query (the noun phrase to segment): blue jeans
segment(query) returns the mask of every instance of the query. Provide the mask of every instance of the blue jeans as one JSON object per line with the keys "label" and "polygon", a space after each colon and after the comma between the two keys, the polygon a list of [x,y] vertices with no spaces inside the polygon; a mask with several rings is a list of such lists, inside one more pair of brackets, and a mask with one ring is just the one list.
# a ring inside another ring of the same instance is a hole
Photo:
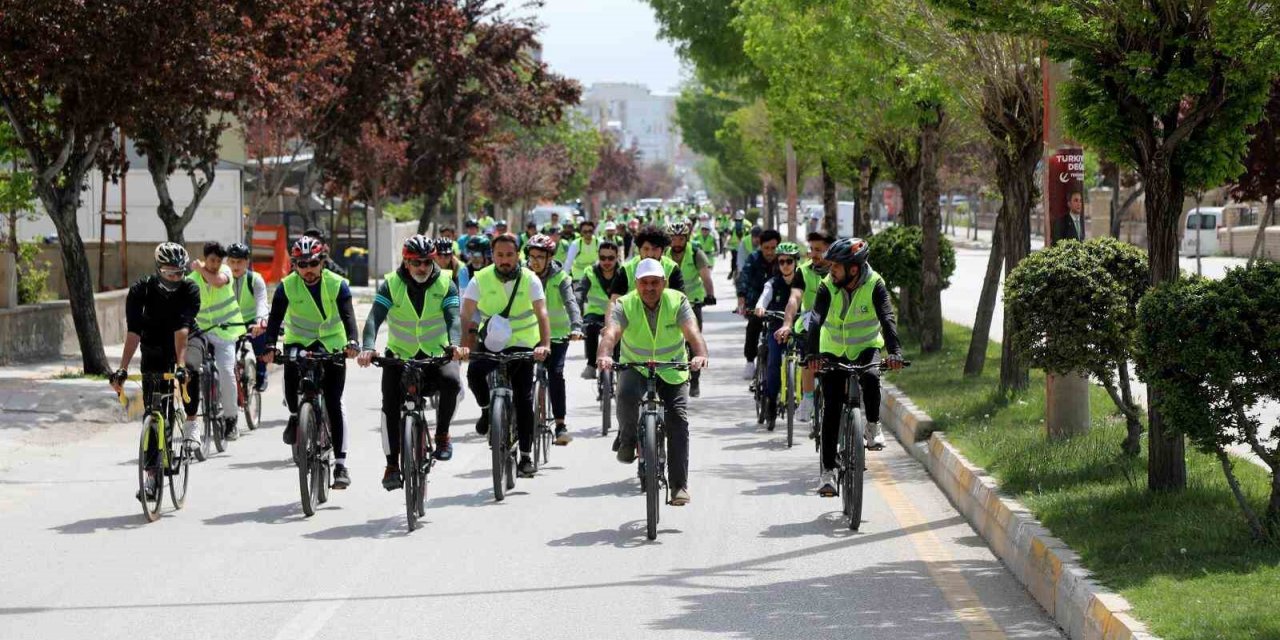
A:
{"label": "blue jeans", "polygon": [[768,348],[767,368],[765,374],[765,390],[767,398],[776,398],[780,392],[781,380],[781,365],[786,344],[777,342],[774,334],[780,326],[775,327],[771,324],[763,329],[768,332],[767,344]]}

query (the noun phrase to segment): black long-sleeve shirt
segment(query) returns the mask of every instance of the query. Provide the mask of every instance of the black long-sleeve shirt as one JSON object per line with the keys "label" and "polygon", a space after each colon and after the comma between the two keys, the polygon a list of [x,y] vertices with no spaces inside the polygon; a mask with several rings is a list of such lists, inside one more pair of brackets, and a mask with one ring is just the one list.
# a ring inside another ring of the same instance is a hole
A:
{"label": "black long-sleeve shirt", "polygon": [[[882,280],[876,284],[872,294],[872,300],[885,342],[885,349],[891,354],[901,355],[901,345],[896,326],[896,320],[891,298],[887,289]],[[820,353],[820,329],[832,304],[832,297],[827,286],[819,286],[806,333],[807,338],[806,353],[814,357]]]}
{"label": "black long-sleeve shirt", "polygon": [[[265,336],[266,346],[274,346],[280,333],[289,303],[284,286],[277,286],[273,299]],[[347,342],[357,341],[358,331],[351,293],[347,283],[342,282],[337,299],[337,308],[346,334]],[[323,318],[325,313],[325,306],[321,300],[322,280],[318,280],[314,285],[306,285],[307,290],[311,294]],[[315,342],[311,345],[300,345],[309,349],[315,348]]]}
{"label": "black long-sleeve shirt", "polygon": [[200,295],[198,285],[191,280],[183,279],[173,291],[166,290],[159,284],[159,276],[151,275],[138,280],[130,287],[126,300],[126,320],[127,332],[141,336],[141,345],[146,348],[157,348],[171,353],[174,345],[174,333],[184,328],[191,330],[196,329],[196,318],[200,308]]}

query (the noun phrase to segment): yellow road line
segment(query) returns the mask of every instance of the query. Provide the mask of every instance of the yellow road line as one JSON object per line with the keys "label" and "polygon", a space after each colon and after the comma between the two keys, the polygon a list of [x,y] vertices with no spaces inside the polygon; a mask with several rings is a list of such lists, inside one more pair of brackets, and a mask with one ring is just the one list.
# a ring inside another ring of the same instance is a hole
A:
{"label": "yellow road line", "polygon": [[990,615],[978,596],[961,572],[953,567],[953,557],[942,542],[924,525],[928,522],[901,491],[884,462],[877,458],[868,458],[868,470],[876,482],[877,487],[902,528],[916,530],[908,536],[919,556],[923,560],[932,579],[939,588],[948,604],[966,629],[971,640],[1003,640],[1007,637]]}

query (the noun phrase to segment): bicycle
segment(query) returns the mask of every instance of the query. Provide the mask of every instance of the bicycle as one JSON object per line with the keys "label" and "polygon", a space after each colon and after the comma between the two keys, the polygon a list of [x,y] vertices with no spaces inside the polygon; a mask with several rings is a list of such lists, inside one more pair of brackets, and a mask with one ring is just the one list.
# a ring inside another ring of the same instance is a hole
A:
{"label": "bicycle", "polygon": [[[159,520],[166,475],[170,478],[168,483],[170,498],[175,510],[183,508],[189,484],[190,459],[194,454],[183,445],[174,450],[171,435],[174,424],[182,425],[183,417],[174,401],[175,396],[180,396],[185,402],[190,400],[186,390],[187,373],[182,367],[175,367],[174,372],[128,376],[128,380],[140,381],[153,387],[147,402],[150,411],[145,419],[140,439],[138,461],[139,500],[147,523]],[[119,397],[123,405],[127,401],[122,391]],[[152,446],[157,450],[154,454],[150,453]],[[149,478],[153,479],[153,485],[149,487]],[[168,391],[162,391],[167,385]]]}
{"label": "bicycle", "polygon": [[[838,438],[838,447],[836,460],[837,490],[842,498],[842,512],[849,520],[849,528],[856,531],[860,527],[863,504],[864,475],[866,468],[866,423],[862,406],[862,392],[859,378],[861,374],[874,369],[885,372],[889,367],[887,362],[873,362],[866,365],[847,364],[823,358],[818,374],[836,371],[848,372],[845,396]],[[821,452],[820,434],[816,440]],[[910,362],[904,361],[903,366],[910,366]]]}
{"label": "bicycle", "polygon": [[345,366],[346,354],[342,351],[327,353],[315,353],[296,348],[288,348],[283,355],[285,362],[298,366],[299,380],[299,397],[295,443],[293,447],[293,457],[298,468],[300,495],[303,512],[308,517],[314,515],[318,505],[328,502],[332,472],[333,456],[329,423],[323,395],[324,364],[331,363]]}
{"label": "bicycle", "polygon": [[535,369],[534,403],[535,419],[535,427],[532,460],[536,471],[542,464],[549,463],[549,454],[554,436],[553,426],[554,422],[549,410],[549,373],[544,362],[538,362]]}
{"label": "bicycle", "polygon": [[[238,396],[237,400],[238,406],[244,413],[246,425],[250,431],[255,430],[261,421],[261,393],[258,389],[257,368],[257,358],[252,347],[251,336],[246,333],[237,340],[236,376]],[[252,326],[252,322],[245,325]]]}
{"label": "bicycle", "polygon": [[[776,428],[776,410],[771,414],[768,409],[767,386],[766,378],[768,366],[768,345],[771,338],[766,321],[772,319],[783,320],[785,313],[773,311],[766,311],[764,315],[758,317],[765,324],[760,333],[757,348],[756,366],[752,381],[749,388],[753,396],[756,412],[757,424],[764,424],[768,422],[767,430],[771,432]],[[755,318],[754,312],[748,311],[743,313],[744,317]]]}
{"label": "bicycle", "polygon": [[[196,452],[195,456],[198,462],[204,462],[211,454],[209,447],[211,443],[218,453],[225,452],[228,439],[238,439],[238,428],[233,431],[227,428],[218,380],[219,372],[213,350],[208,340],[202,340],[201,361],[199,368],[201,400],[202,430],[201,446]],[[206,329],[196,329],[188,339],[204,336],[215,330],[243,327],[245,323],[227,323],[213,326]]]}
{"label": "bicycle", "polygon": [[471,352],[470,359],[494,361],[499,365],[489,376],[490,391],[490,418],[489,439],[491,450],[493,483],[496,502],[505,499],[505,491],[515,488],[518,446],[512,404],[513,394],[508,367],[511,363],[533,360],[533,352],[520,352],[509,354],[497,354],[485,352]]}
{"label": "bicycle", "polygon": [[[597,370],[596,381],[597,401],[601,409],[602,423],[602,437],[607,437],[610,429],[612,415],[612,404],[616,391],[614,371]],[[604,323],[592,322],[587,325],[603,329]]]}
{"label": "bicycle", "polygon": [[647,537],[650,541],[656,539],[659,513],[658,491],[663,490],[666,495],[666,502],[670,504],[670,489],[666,476],[666,441],[662,405],[657,389],[658,371],[662,369],[689,370],[689,364],[680,362],[649,362],[645,363],[614,363],[613,368],[620,371],[631,369],[647,371],[646,390],[640,405],[639,435],[640,465],[638,472],[642,488],[646,495]]}
{"label": "bicycle", "polygon": [[802,391],[800,385],[800,372],[803,367],[803,336],[792,333],[783,352],[782,367],[782,374],[779,400],[780,408],[785,410],[787,432],[786,441],[787,448],[792,448],[794,437],[794,425],[797,411],[802,398]]}
{"label": "bicycle", "polygon": [[428,477],[435,463],[434,450],[426,412],[428,398],[435,397],[436,393],[425,393],[434,386],[429,377],[435,368],[452,360],[452,350],[448,349],[446,356],[406,360],[391,356],[373,358],[373,364],[380,367],[399,367],[403,370],[401,376],[402,404],[401,411],[402,427],[400,457],[400,465],[403,481],[408,531],[413,532],[417,526],[417,520],[425,514]]}

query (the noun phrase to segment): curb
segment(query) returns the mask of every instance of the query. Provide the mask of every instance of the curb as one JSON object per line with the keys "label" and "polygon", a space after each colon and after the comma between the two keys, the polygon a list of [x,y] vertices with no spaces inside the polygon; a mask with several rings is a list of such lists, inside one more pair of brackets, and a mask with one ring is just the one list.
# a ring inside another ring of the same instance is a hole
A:
{"label": "curb", "polygon": [[122,422],[140,419],[143,412],[143,400],[141,387],[137,382],[129,381],[125,384],[123,401],[100,380],[84,380],[69,379],[65,380],[28,380],[20,387],[0,386],[0,411],[31,414],[56,415],[66,419],[74,419],[87,422]]}
{"label": "curb", "polygon": [[1092,580],[1090,572],[1080,564],[1078,555],[1040,523],[1023,504],[1000,494],[997,482],[982,469],[972,464],[949,443],[942,432],[932,431],[934,421],[898,389],[886,384],[884,388],[882,418],[908,452],[923,464],[951,502],[1035,599],[1073,640],[1158,640],[1132,613],[1132,608],[1126,599]]}

